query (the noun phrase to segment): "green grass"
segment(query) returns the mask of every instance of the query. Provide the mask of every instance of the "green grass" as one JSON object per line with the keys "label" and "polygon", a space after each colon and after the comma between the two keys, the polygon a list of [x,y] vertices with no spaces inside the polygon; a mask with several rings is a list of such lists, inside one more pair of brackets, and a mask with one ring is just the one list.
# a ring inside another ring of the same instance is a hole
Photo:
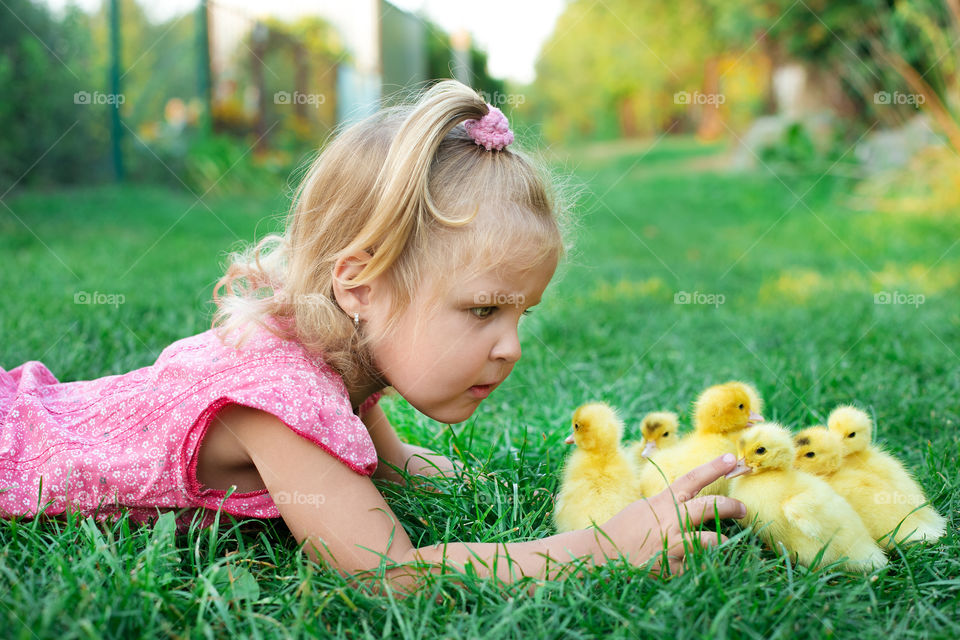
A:
{"label": "green grass", "polygon": [[[795,428],[821,421],[836,403],[856,401],[877,419],[877,438],[913,470],[951,526],[941,544],[897,550],[886,569],[862,578],[830,566],[809,570],[789,563],[729,522],[720,526],[731,543],[692,554],[690,571],[667,581],[653,580],[638,569],[611,564],[580,578],[549,583],[530,597],[521,584],[508,589],[477,578],[464,589],[441,577],[431,585],[432,596],[400,600],[363,593],[306,561],[281,521],[251,521],[177,536],[166,521],[152,528],[36,520],[0,521],[0,628],[6,637],[125,637],[140,635],[287,637],[313,633],[347,636],[460,637],[635,637],[642,633],[686,637],[764,637],[821,636],[957,637],[960,633],[960,545],[957,534],[960,386],[959,218],[930,220],[851,210],[845,204],[852,182],[819,174],[725,173],[714,152],[686,140],[668,140],[651,149],[574,153],[565,163],[582,186],[577,249],[535,313],[522,324],[524,356],[509,380],[465,424],[446,427],[419,416],[399,397],[383,401],[402,437],[464,459],[470,476],[494,474],[475,491],[456,481],[435,481],[436,493],[379,485],[414,542],[526,540],[551,534],[550,515],[572,409],[587,400],[606,400],[621,408],[634,438],[637,420],[649,409],[674,409],[686,418],[692,398],[707,384],[735,377],[755,381],[767,401],[766,416]],[[209,291],[218,274],[223,251],[277,226],[269,217],[285,208],[283,197],[208,200],[179,220],[195,199],[159,189],[99,187],[53,193],[23,193],[0,209],[1,366],[9,369],[28,359],[42,360],[63,381],[120,373],[152,363],[164,345],[209,327]],[[73,304],[77,291],[123,293],[126,302],[116,307]],[[926,296],[921,305],[875,305],[876,292]],[[674,304],[679,291],[723,298],[721,304]]]}

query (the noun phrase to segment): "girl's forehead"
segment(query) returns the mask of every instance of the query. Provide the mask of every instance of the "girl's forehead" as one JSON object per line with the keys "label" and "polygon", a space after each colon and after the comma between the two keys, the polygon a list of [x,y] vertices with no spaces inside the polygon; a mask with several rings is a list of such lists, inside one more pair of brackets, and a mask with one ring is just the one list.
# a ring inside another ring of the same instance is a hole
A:
{"label": "girl's forehead", "polygon": [[428,286],[436,297],[454,297],[458,298],[489,294],[490,304],[498,296],[510,295],[519,296],[529,303],[539,302],[540,297],[552,278],[557,266],[557,259],[547,258],[534,265],[516,265],[504,264],[492,266],[462,265],[433,275]]}
{"label": "girl's forehead", "polygon": [[460,287],[467,288],[483,287],[514,288],[528,289],[546,285],[552,277],[557,261],[553,259],[547,258],[536,264],[504,264],[463,270],[459,273],[450,273],[450,280]]}

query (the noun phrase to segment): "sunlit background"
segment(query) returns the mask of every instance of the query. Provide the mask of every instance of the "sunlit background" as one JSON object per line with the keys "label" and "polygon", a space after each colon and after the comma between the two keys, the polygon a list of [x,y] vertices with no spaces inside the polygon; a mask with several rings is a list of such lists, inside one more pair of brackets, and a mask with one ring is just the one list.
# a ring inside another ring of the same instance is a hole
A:
{"label": "sunlit background", "polygon": [[[0,180],[10,186],[26,181],[174,180],[202,191],[216,183],[220,189],[236,186],[221,180],[234,160],[277,176],[294,167],[338,125],[356,120],[427,85],[436,78],[455,77],[483,91],[490,101],[510,110],[526,98],[507,95],[507,83],[530,83],[534,77],[536,59],[564,8],[560,0],[511,6],[506,2],[488,2],[482,11],[472,11],[467,3],[406,0],[396,3],[287,0],[273,3],[238,0],[219,2],[178,1],[160,3],[80,1],[18,2],[5,3],[4,36],[14,46],[3,49],[11,66],[3,79],[18,97],[31,100],[29,109],[9,109],[3,122],[24,132],[23,140],[10,141]],[[38,89],[46,98],[38,104]]]}
{"label": "sunlit background", "polygon": [[433,0],[338,2],[226,0],[147,3],[130,0],[4,0],[0,76],[4,98],[0,186],[119,180],[165,181],[198,190],[233,188],[247,182],[246,169],[282,177],[325,141],[331,131],[442,77],[456,77],[479,90],[512,118],[523,135],[547,146],[690,135],[704,142],[723,141],[735,167],[774,159],[799,164],[857,160],[856,172],[870,174],[911,165],[930,201],[938,206],[958,203],[955,173],[960,136],[956,47],[960,32],[954,3],[920,2],[726,2],[703,0],[678,4],[628,0],[475,3]]}

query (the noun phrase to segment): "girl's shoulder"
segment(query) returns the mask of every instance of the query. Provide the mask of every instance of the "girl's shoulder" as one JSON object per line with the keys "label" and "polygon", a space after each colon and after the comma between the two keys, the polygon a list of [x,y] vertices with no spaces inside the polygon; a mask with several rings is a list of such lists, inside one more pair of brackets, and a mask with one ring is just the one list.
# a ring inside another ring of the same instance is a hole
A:
{"label": "girl's shoulder", "polygon": [[264,324],[252,323],[229,332],[217,327],[172,343],[162,351],[155,364],[158,368],[172,368],[200,375],[229,371],[236,374],[242,371],[274,379],[278,373],[294,371],[311,374],[318,382],[335,390],[342,395],[346,395],[346,388],[340,375],[320,357],[311,356],[297,340],[284,337],[277,327],[281,326],[280,321],[266,320]]}

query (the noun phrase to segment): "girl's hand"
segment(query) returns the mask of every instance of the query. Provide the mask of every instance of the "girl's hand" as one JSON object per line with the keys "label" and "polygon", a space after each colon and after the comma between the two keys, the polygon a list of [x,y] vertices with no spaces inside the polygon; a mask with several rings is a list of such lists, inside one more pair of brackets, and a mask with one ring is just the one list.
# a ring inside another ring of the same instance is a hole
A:
{"label": "girl's hand", "polygon": [[[714,506],[720,518],[739,518],[745,516],[746,509],[742,502],[728,497],[712,495],[695,497],[700,490],[734,468],[736,461],[733,455],[727,454],[694,469],[678,479],[660,494],[634,502],[601,526],[603,533],[595,532],[600,548],[607,556],[616,557],[618,548],[637,567],[665,550],[670,573],[682,573],[687,546],[696,538],[703,547],[716,545],[727,538],[714,532],[697,530],[700,524],[714,519]],[[662,554],[653,567],[655,572],[659,572],[663,562]]]}

